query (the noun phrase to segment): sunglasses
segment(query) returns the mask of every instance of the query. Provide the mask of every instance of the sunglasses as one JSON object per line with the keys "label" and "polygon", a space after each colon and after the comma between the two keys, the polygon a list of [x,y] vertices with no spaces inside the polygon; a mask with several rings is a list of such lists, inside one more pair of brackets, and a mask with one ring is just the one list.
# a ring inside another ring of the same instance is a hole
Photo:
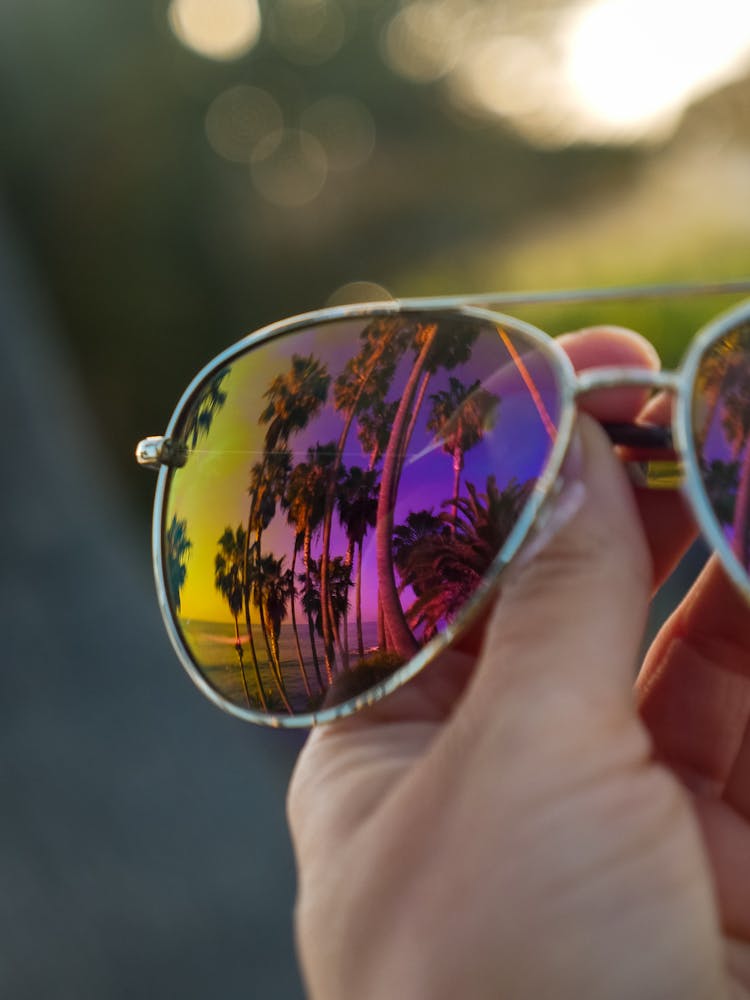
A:
{"label": "sunglasses", "polygon": [[235,716],[274,727],[305,727],[334,720],[375,702],[407,682],[470,625],[555,497],[579,397],[597,389],[627,385],[673,394],[672,427],[632,424],[604,425],[613,443],[622,447],[639,486],[683,490],[703,535],[740,591],[750,599],[750,299],[717,316],[698,332],[677,371],[656,372],[638,368],[598,368],[577,374],[560,344],[533,325],[493,310],[531,305],[614,302],[750,292],[750,280],[723,283],[404,300],[333,308],[294,317],[251,334],[210,362],[192,382],[176,408],[164,437],[146,438],[136,449],[138,463],[159,470],[153,522],[153,558],[159,602],[170,638],[188,674],[209,699]]}

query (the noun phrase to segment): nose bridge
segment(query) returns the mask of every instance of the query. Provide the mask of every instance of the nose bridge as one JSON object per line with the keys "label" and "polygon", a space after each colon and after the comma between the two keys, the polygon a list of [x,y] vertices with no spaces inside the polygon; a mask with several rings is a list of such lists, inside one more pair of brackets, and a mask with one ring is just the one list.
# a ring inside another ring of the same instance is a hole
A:
{"label": "nose bridge", "polygon": [[643,368],[629,367],[603,367],[580,372],[576,378],[576,396],[580,397],[596,390],[609,389],[624,387],[634,387],[673,392],[677,390],[679,380],[678,373],[671,371],[655,371]]}

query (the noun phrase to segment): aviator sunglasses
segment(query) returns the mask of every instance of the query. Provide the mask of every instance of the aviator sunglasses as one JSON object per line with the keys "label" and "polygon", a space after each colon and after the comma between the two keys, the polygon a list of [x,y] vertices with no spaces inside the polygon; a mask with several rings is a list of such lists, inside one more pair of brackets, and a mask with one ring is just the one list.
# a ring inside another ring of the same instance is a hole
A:
{"label": "aviator sunglasses", "polygon": [[375,702],[409,680],[470,625],[525,542],[539,529],[560,488],[559,472],[573,431],[577,399],[595,389],[630,386],[666,391],[674,397],[671,428],[636,423],[604,425],[640,487],[682,489],[704,537],[739,590],[750,599],[750,299],[709,321],[694,337],[678,370],[657,372],[636,368],[597,368],[577,374],[560,344],[532,324],[494,310],[531,305],[589,303],[750,292],[750,279],[724,283],[402,300],[325,309],[278,322],[248,336],[208,363],[183,394],[163,437],[147,438],[137,448],[137,461],[159,471],[153,522],[153,558],[159,602],[170,638],[189,676],[214,703],[242,719],[278,727],[303,727],[327,722]]}

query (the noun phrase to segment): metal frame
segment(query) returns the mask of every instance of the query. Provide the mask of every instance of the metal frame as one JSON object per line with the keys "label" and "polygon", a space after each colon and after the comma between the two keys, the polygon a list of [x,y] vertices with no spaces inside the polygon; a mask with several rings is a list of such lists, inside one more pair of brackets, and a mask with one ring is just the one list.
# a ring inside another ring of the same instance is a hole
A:
{"label": "metal frame", "polygon": [[[665,285],[624,288],[433,298],[416,298],[342,306],[307,313],[263,327],[222,352],[198,373],[181,397],[162,438],[150,438],[140,444],[136,454],[141,465],[159,469],[152,527],[153,565],[159,605],[169,638],[184,668],[197,686],[214,704],[238,718],[274,728],[306,728],[347,716],[381,699],[416,675],[473,622],[509,565],[532,532],[541,509],[556,492],[558,475],[570,440],[578,398],[596,389],[632,386],[668,391],[676,395],[673,425],[675,454],[686,470],[681,488],[704,536],[741,592],[750,600],[750,580],[720,530],[700,479],[698,459],[690,430],[690,411],[695,374],[705,349],[744,317],[750,318],[750,299],[717,317],[698,332],[678,369],[659,373],[636,368],[602,368],[576,375],[568,356],[552,337],[522,320],[475,306],[480,301],[494,306],[579,302],[597,302],[750,292],[750,278],[738,281],[696,285]],[[557,375],[561,398],[561,413],[557,437],[548,461],[520,518],[471,599],[452,623],[386,680],[353,699],[320,711],[291,716],[262,713],[230,702],[210,686],[190,654],[169,601],[162,545],[167,489],[172,469],[182,464],[181,455],[175,456],[171,438],[188,407],[207,380],[228,362],[275,338],[331,321],[427,311],[462,314],[506,326],[522,334],[548,356]]]}

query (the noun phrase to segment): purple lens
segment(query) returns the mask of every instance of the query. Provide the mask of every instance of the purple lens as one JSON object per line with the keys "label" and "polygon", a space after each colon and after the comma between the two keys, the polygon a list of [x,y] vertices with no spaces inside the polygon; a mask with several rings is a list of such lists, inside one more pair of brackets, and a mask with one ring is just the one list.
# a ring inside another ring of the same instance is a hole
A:
{"label": "purple lens", "polygon": [[169,474],[163,524],[164,575],[176,625],[194,663],[211,688],[234,705],[282,716],[328,709],[378,687],[465,608],[514,527],[550,455],[560,417],[561,397],[552,356],[522,331],[463,314],[403,313],[323,322],[279,335],[237,356],[203,385],[174,435],[187,451],[187,463]]}
{"label": "purple lens", "polygon": [[701,359],[694,384],[692,404],[692,423],[701,475],[707,498],[720,529],[744,570],[750,573],[750,322],[743,322],[710,345]]}

